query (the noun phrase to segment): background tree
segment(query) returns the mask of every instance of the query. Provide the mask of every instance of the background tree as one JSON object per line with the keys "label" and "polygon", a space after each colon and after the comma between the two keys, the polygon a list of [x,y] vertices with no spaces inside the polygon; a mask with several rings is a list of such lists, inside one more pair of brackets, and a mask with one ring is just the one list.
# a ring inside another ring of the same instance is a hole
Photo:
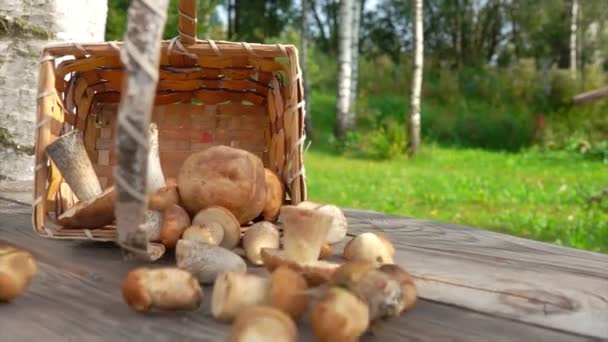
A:
{"label": "background tree", "polygon": [[347,131],[352,130],[354,125],[354,120],[353,113],[350,108],[351,97],[350,97],[352,77],[352,34],[353,25],[352,24],[352,0],[341,0],[339,10],[339,42],[338,77],[337,98],[336,119],[335,134],[338,139],[343,140]]}
{"label": "background tree", "polygon": [[570,43],[570,69],[572,77],[576,77],[577,67],[577,35],[578,9],[579,4],[578,0],[572,0],[571,13]]}
{"label": "background tree", "polygon": [[419,148],[420,144],[420,96],[422,85],[423,57],[423,22],[422,24],[423,7],[422,0],[414,0],[414,25],[413,29],[414,45],[413,53],[414,57],[412,83],[411,90],[409,128],[409,149],[408,153],[411,157],[416,154]]}

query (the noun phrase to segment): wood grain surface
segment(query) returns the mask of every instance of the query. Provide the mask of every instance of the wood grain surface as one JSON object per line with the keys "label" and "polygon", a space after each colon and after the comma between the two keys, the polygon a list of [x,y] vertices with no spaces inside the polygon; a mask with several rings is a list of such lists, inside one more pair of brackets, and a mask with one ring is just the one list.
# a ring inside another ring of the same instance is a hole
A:
{"label": "wood grain surface", "polygon": [[358,211],[348,211],[349,223],[349,233],[356,234],[366,231],[381,231],[395,244],[396,250],[395,260],[412,272],[422,298],[428,299],[528,323],[608,339],[608,255],[577,250],[462,226]]}
{"label": "wood grain surface", "polygon": [[[225,341],[231,326],[211,319],[209,305],[212,287],[204,287],[204,305],[195,312],[142,314],[132,311],[121,298],[120,284],[127,272],[143,263],[135,261],[123,261],[118,248],[112,243],[52,240],[35,235],[31,226],[31,210],[29,206],[0,198],[0,244],[14,245],[31,251],[37,260],[39,269],[31,285],[23,295],[12,302],[0,304],[0,341],[16,342],[42,340],[46,342],[57,341],[106,341],[110,340],[127,341]],[[570,341],[591,340],[590,338],[524,323],[433,301],[420,300],[411,312],[386,324],[374,334],[365,335],[360,341]],[[301,341],[314,341],[307,326],[301,322],[299,332]],[[400,262],[408,249],[409,241],[396,242]],[[364,229],[360,212],[352,221],[353,230],[358,231]],[[174,257],[169,254],[156,265],[174,264]],[[435,291],[423,289],[427,284],[417,278],[417,285],[423,294]],[[406,265],[414,270],[418,277],[417,263],[407,259]],[[340,246],[335,246],[334,252],[340,253]],[[434,260],[426,259],[431,265]],[[446,294],[447,300],[453,296]]]}

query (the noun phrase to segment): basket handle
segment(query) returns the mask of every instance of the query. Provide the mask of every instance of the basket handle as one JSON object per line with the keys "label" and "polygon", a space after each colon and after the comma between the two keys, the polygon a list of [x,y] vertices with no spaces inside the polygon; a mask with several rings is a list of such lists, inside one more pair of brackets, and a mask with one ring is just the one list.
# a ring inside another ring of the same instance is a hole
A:
{"label": "basket handle", "polygon": [[186,45],[190,45],[195,44],[197,39],[196,35],[197,25],[197,0],[180,0],[178,7],[178,25],[179,39],[182,44]]}

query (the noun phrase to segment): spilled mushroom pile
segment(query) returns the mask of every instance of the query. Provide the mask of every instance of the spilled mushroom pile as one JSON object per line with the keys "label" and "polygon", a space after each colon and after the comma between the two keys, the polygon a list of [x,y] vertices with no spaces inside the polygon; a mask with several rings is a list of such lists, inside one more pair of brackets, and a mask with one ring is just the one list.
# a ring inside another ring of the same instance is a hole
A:
{"label": "spilled mushroom pile", "polygon": [[[395,249],[390,241],[381,234],[369,232],[360,234],[346,242],[348,223],[342,210],[334,205],[305,201],[295,205],[286,200],[286,188],[280,177],[265,166],[260,158],[246,150],[220,145],[190,154],[181,166],[176,179],[165,179],[154,151],[158,141],[152,141],[148,177],[148,210],[146,214],[149,241],[175,252],[175,266],[144,266],[131,270],[123,280],[121,291],[127,305],[137,312],[198,310],[204,301],[209,300],[213,319],[231,324],[230,341],[268,340],[277,341],[298,341],[298,322],[309,324],[317,341],[355,341],[378,323],[398,317],[413,307],[417,298],[415,285],[409,273],[394,262]],[[81,200],[57,218],[64,227],[94,228],[114,223],[114,189],[110,187]],[[16,290],[9,293],[0,291],[0,296],[9,297],[25,286],[29,278],[28,269],[22,268],[23,278],[8,279]],[[151,139],[157,139],[157,131],[151,126]],[[204,285],[211,287],[211,295],[204,295]],[[70,185],[78,183],[67,176],[66,180]],[[4,280],[0,267],[0,286]]]}

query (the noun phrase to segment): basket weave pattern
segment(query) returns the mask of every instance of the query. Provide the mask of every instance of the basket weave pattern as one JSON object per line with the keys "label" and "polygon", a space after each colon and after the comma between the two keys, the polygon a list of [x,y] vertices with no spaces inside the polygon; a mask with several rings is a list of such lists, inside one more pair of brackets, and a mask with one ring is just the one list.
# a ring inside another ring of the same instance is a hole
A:
{"label": "basket weave pattern", "polygon": [[[306,186],[303,161],[304,123],[304,108],[303,93],[297,49],[291,45],[266,45],[195,39],[191,24],[193,16],[180,11],[180,37],[162,42],[159,78],[152,119],[158,126],[161,163],[166,178],[175,178],[182,163],[190,153],[219,144],[245,149],[259,156],[266,167],[277,173],[284,180],[291,203],[296,204],[306,199]],[[121,42],[109,42],[94,44],[60,44],[45,48],[41,57],[37,109],[33,226],[40,235],[53,238],[106,240],[113,241],[116,237],[116,226],[108,226],[95,229],[62,229],[55,219],[78,200],[46,153],[46,147],[60,136],[76,129],[82,131],[85,146],[101,185],[105,188],[113,184],[113,172],[116,159],[114,144],[118,109],[124,72],[120,56]]]}

